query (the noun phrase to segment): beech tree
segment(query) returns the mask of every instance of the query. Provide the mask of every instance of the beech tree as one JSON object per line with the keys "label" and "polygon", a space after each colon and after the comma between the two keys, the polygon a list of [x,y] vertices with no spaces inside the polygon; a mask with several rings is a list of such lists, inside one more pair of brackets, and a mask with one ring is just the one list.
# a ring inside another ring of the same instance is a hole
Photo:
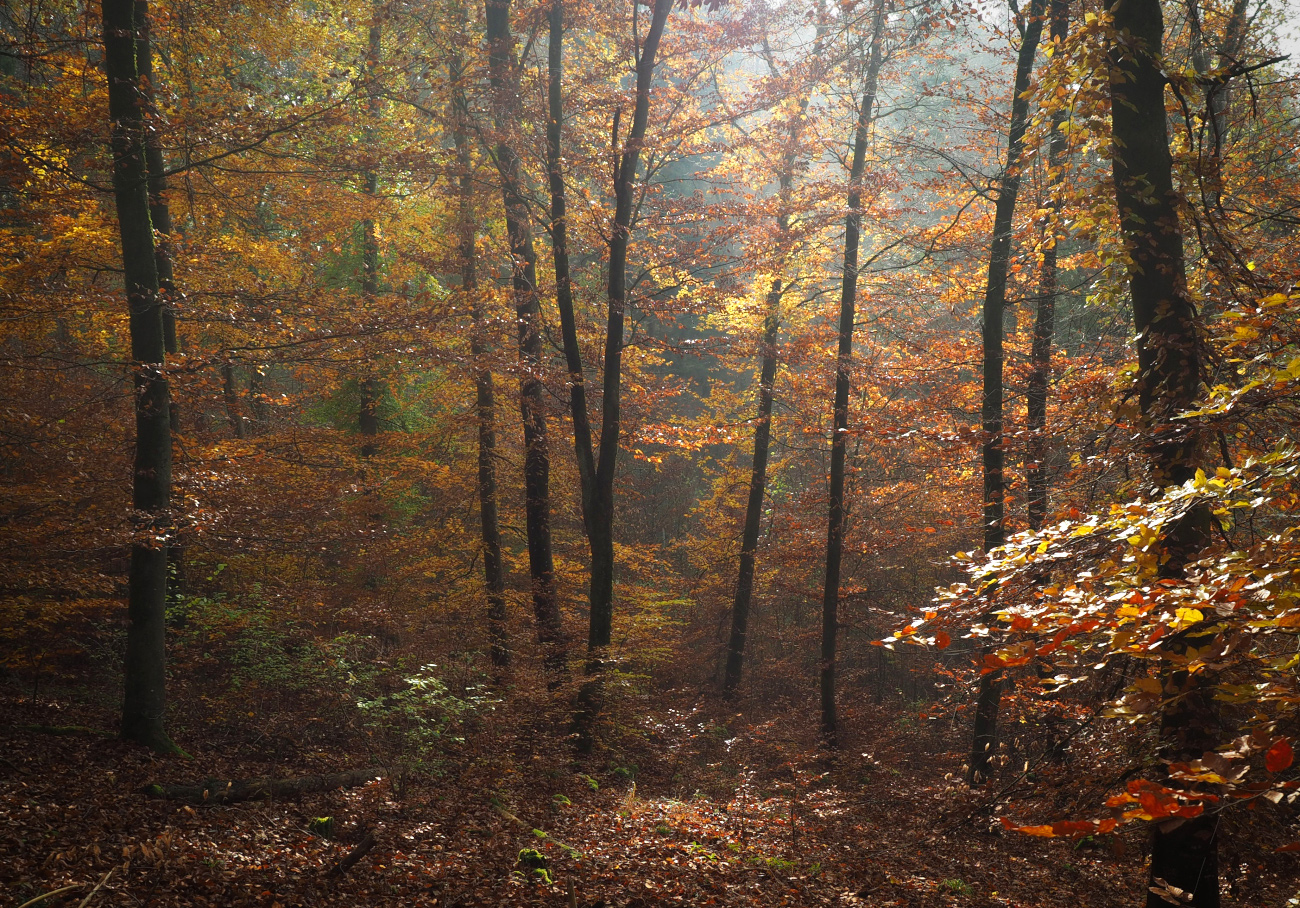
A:
{"label": "beech tree", "polygon": [[493,150],[501,187],[511,259],[521,370],[520,395],[526,454],[524,467],[528,545],[533,605],[539,642],[546,648],[548,665],[558,672],[566,662],[566,645],[556,593],[551,534],[550,470],[543,374],[542,339],[535,253],[519,156],[512,144],[511,127],[519,91],[518,64],[513,46],[509,0],[489,0],[486,6],[486,28],[495,125],[498,137]]}
{"label": "beech tree", "polygon": [[172,447],[163,312],[150,209],[144,114],[147,107],[137,64],[136,8],[133,0],[104,0],[102,7],[105,66],[109,90],[113,187],[122,253],[123,277],[130,313],[131,353],[135,403],[136,440],[132,505],[137,514],[137,539],[132,543],[128,608],[129,617],[121,733],[124,738],[160,751],[178,750],[165,731],[165,612],[167,596],[167,543],[170,533]]}
{"label": "beech tree", "polygon": [[[1015,72],[1006,160],[999,178],[985,292],[982,323],[983,385],[981,408],[983,487],[983,542],[985,551],[991,551],[1005,543],[1005,504],[1003,408],[1003,340],[1008,271],[1013,239],[1012,224],[1021,177],[1019,171],[1029,110],[1029,80],[1042,29],[1045,0],[1032,0],[1026,14]],[[968,774],[971,784],[984,781],[996,739],[997,716],[1001,691],[1001,672],[982,674],[978,696]]]}
{"label": "beech tree", "polygon": [[849,173],[837,352],[829,488],[829,514],[826,553],[826,566],[822,608],[822,631],[820,677],[821,732],[825,743],[833,747],[838,739],[835,678],[838,619],[845,511],[845,473],[847,456],[849,391],[851,382],[853,330],[858,281],[862,183],[882,56],[882,43],[886,14],[886,0],[877,0],[864,70],[860,107],[855,127]]}
{"label": "beech tree", "polygon": [[[1174,188],[1164,99],[1166,80],[1162,65],[1164,26],[1159,0],[1111,2],[1115,36],[1111,51],[1110,79],[1114,182],[1124,247],[1130,259],[1128,279],[1137,344],[1137,394],[1153,481],[1157,489],[1193,480],[1200,460],[1200,438],[1178,418],[1197,401],[1202,371],[1199,333],[1195,311],[1187,297],[1177,193]],[[1218,908],[1217,818],[1207,812],[1180,823],[1154,827],[1148,908],[1168,902],[1160,892],[1173,887],[1189,896],[1195,908]],[[1160,678],[1166,702],[1161,722],[1162,758],[1170,764],[1198,759],[1215,748],[1216,712],[1212,688],[1191,671],[1171,668]],[[1208,541],[1210,514],[1206,505],[1193,505],[1160,542],[1163,575],[1178,578]],[[1184,652],[1212,636],[1193,627],[1164,645]]]}

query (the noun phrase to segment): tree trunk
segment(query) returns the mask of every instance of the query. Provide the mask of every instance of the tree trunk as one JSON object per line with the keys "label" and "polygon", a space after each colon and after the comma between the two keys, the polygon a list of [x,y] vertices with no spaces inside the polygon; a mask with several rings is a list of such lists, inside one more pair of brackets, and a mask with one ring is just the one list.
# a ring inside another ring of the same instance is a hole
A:
{"label": "tree trunk", "polygon": [[[1048,453],[1047,420],[1047,402],[1052,369],[1055,311],[1058,293],[1058,257],[1056,232],[1061,208],[1059,194],[1068,141],[1064,133],[1067,111],[1063,107],[1052,112],[1048,154],[1049,208],[1048,227],[1039,282],[1039,295],[1034,327],[1027,395],[1027,519],[1031,530],[1041,530],[1048,510],[1049,492],[1046,464]],[[1051,0],[1051,37],[1054,42],[1063,42],[1068,34],[1069,0]]]}
{"label": "tree trunk", "polygon": [[571,417],[573,424],[575,452],[578,468],[584,527],[590,535],[590,514],[595,492],[595,469],[590,419],[587,407],[585,376],[576,330],[568,249],[567,216],[562,154],[563,98],[563,51],[564,9],[563,0],[552,0],[549,15],[547,157],[550,198],[550,215],[557,302],[561,320],[562,337],[569,383]]}
{"label": "tree trunk", "polygon": [[636,65],[636,92],[632,126],[628,135],[616,170],[614,183],[616,203],[609,244],[608,309],[604,364],[601,431],[594,490],[588,519],[592,556],[590,595],[589,655],[596,660],[610,643],[612,628],[614,485],[620,437],[621,366],[626,299],[626,268],[634,200],[634,184],[648,122],[651,86],[658,48],[674,0],[654,0],[651,22]]}
{"label": "tree trunk", "polygon": [[734,694],[741,680],[752,596],[756,556],[764,497],[776,369],[776,342],[779,330],[779,307],[783,289],[781,278],[773,281],[767,296],[768,309],[761,340],[762,361],[750,483],[739,563],[739,571],[732,613],[732,623],[728,645],[723,690],[728,699]]}
{"label": "tree trunk", "polygon": [[[1159,0],[1111,0],[1116,37],[1110,56],[1113,174],[1123,242],[1131,261],[1128,278],[1137,340],[1138,370],[1137,382],[1143,434],[1156,487],[1184,483],[1195,475],[1199,441],[1192,427],[1176,417],[1195,403],[1201,372],[1197,319],[1186,293],[1183,242],[1172,175],[1161,65],[1163,18]],[[1217,859],[1217,816],[1207,812],[1172,829],[1154,828],[1150,878],[1153,888],[1166,884],[1190,893],[1192,908],[1216,908],[1220,904]],[[1170,762],[1193,761],[1215,746],[1218,720],[1211,686],[1203,677],[1178,670],[1165,670],[1162,680],[1167,705],[1161,723],[1161,759]],[[1189,512],[1163,539],[1163,575],[1176,578],[1207,543],[1210,514],[1200,506]],[[1199,639],[1194,635],[1177,635],[1170,654],[1174,661]],[[1153,891],[1146,900],[1149,908],[1168,904]]]}
{"label": "tree trunk", "polygon": [[125,288],[129,307],[137,443],[134,462],[133,501],[138,523],[131,555],[122,726],[122,737],[165,753],[179,750],[164,731],[165,695],[165,616],[172,452],[168,383],[165,371],[165,339],[149,203],[144,136],[144,106],[137,69],[134,24],[134,0],[102,0],[102,14],[112,136],[112,176],[123,258]]}
{"label": "tree trunk", "polygon": [[[487,360],[488,344],[485,315],[477,281],[477,233],[473,195],[473,160],[466,120],[469,116],[469,108],[463,85],[465,76],[463,60],[457,55],[452,59],[449,76],[453,87],[453,106],[456,119],[453,136],[459,171],[458,221],[462,293],[468,300],[473,322],[471,333],[471,352],[474,364],[478,434],[478,488],[485,588],[488,603],[487,622],[491,663],[500,669],[510,666],[510,657],[504,573],[499,525],[496,468],[495,399],[493,375]],[[460,9],[462,27],[467,25],[465,8]]]}
{"label": "tree trunk", "polygon": [[[765,488],[777,362],[776,345],[780,323],[780,304],[784,288],[780,277],[772,281],[767,298],[767,314],[760,344],[762,353],[758,412],[755,425],[754,450],[732,617],[723,684],[724,697],[731,698],[741,682],[752,602],[755,566]],[[799,141],[808,105],[808,94],[800,96],[796,115],[791,118],[787,146],[778,175],[781,202],[777,217],[778,237],[783,249],[788,241],[790,224],[788,200],[793,184],[795,164],[799,155]],[[822,56],[826,26],[823,15],[819,19],[812,54],[816,60]],[[768,66],[775,77],[776,73],[772,58],[768,54]]]}
{"label": "tree trunk", "polygon": [[[586,672],[588,677],[579,692],[575,720],[578,752],[587,754],[593,745],[593,731],[600,705],[603,664],[612,636],[614,551],[613,532],[615,504],[614,485],[620,437],[620,407],[623,335],[626,306],[626,267],[634,203],[634,184],[648,122],[650,91],[659,46],[674,0],[654,0],[651,22],[637,59],[633,121],[614,171],[615,208],[609,243],[606,334],[602,391],[600,444],[590,494],[584,494],[584,517],[591,553],[591,570],[589,590],[589,627]],[[565,338],[571,373],[576,362],[576,335],[571,342]],[[619,114],[615,111],[612,142],[617,151]],[[584,455],[578,451],[581,471]]]}
{"label": "tree trunk", "polygon": [[[136,29],[136,56],[141,91],[146,113],[144,138],[148,185],[150,216],[154,232],[156,268],[158,275],[166,354],[179,353],[175,308],[177,293],[174,281],[171,240],[173,228],[167,197],[168,190],[154,80],[149,7],[149,0],[135,0],[133,13]],[[175,406],[170,413],[173,431],[177,430]]]}
{"label": "tree trunk", "polygon": [[562,671],[567,660],[567,648],[556,594],[550,525],[549,458],[542,376],[543,359],[535,254],[518,155],[506,137],[513,131],[514,105],[520,90],[511,29],[509,0],[488,0],[486,7],[486,34],[489,51],[489,74],[493,95],[494,124],[499,136],[495,149],[502,191],[506,225],[513,266],[513,289],[517,320],[521,378],[520,402],[525,444],[525,467],[526,525],[532,595],[538,638],[546,652],[546,662],[551,671]]}
{"label": "tree trunk", "polygon": [[[1004,544],[1005,507],[1003,411],[1003,325],[1014,212],[1020,183],[1019,167],[1028,115],[1027,93],[1035,53],[1041,36],[1045,0],[1032,0],[1017,60],[1006,163],[995,208],[995,216],[983,313],[982,340],[983,347],[982,460],[984,479],[983,519],[983,547],[987,553]],[[987,779],[996,737],[1002,678],[1000,669],[981,676],[968,771],[968,783],[977,785]]]}
{"label": "tree trunk", "polygon": [[826,747],[836,747],[838,730],[835,690],[838,609],[845,515],[844,496],[848,426],[848,411],[852,361],[852,343],[857,289],[861,215],[861,185],[881,59],[885,0],[877,0],[865,85],[855,130],[849,182],[839,325],[830,474],[828,531],[822,617],[820,677],[821,737]]}
{"label": "tree trunk", "polygon": [[[378,407],[381,388],[370,364],[366,362],[360,384],[360,397],[358,417],[358,428],[363,440],[361,455],[368,458],[374,456],[378,449],[376,441],[379,432]],[[361,289],[367,312],[372,309],[379,290],[379,256],[377,226],[371,217],[362,221],[362,274]],[[366,66],[370,80],[368,113],[371,120],[375,117],[379,103],[373,82],[379,59],[381,36],[380,26],[376,23],[369,28]],[[363,174],[363,191],[372,201],[378,194],[378,173],[372,169]],[[376,139],[371,121],[365,131],[369,145],[373,149]]]}
{"label": "tree trunk", "polygon": [[[154,233],[156,270],[158,275],[165,354],[172,355],[179,353],[179,347],[175,309],[179,296],[174,280],[171,238],[174,229],[167,199],[167,180],[161,140],[161,122],[157,108],[151,39],[151,22],[148,0],[136,0],[133,12],[135,26],[136,58],[140,89],[145,108],[144,138],[150,218]],[[173,535],[167,551],[168,569],[168,602],[177,602],[185,587],[185,550],[180,534],[173,527]],[[169,400],[169,423],[172,434],[179,431],[179,410],[174,400]]]}
{"label": "tree trunk", "polygon": [[[1208,213],[1220,211],[1223,187],[1222,178],[1222,164],[1223,144],[1226,136],[1229,86],[1226,81],[1210,78],[1211,65],[1202,26],[1198,0],[1186,0],[1187,19],[1189,24],[1192,63],[1197,75],[1202,78],[1205,107],[1205,127],[1210,133],[1210,152],[1208,158],[1203,160],[1204,171],[1201,176],[1204,199]],[[1244,0],[1234,0],[1222,40],[1217,49],[1218,65],[1225,66],[1235,63],[1246,31],[1248,2]]]}

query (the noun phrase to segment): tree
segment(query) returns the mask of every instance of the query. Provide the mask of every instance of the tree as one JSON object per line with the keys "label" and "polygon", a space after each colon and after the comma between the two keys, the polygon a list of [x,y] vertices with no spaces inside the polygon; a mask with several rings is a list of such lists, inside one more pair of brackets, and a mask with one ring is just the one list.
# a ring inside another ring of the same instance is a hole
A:
{"label": "tree", "polygon": [[549,215],[555,278],[556,301],[561,320],[562,340],[568,375],[568,383],[584,528],[590,538],[595,478],[595,468],[590,419],[587,407],[586,380],[577,333],[569,252],[569,231],[563,162],[563,72],[564,0],[551,0],[548,17],[547,146],[547,170],[550,206]]}
{"label": "tree", "polygon": [[[1005,505],[1003,407],[1003,334],[1008,272],[1013,235],[1012,224],[1020,182],[1020,166],[1029,106],[1027,94],[1032,67],[1041,34],[1045,0],[1032,0],[1026,18],[1016,65],[1006,161],[999,181],[984,301],[982,331],[983,367],[983,388],[981,409],[983,486],[983,541],[985,551],[993,551],[1005,542]],[[1001,672],[992,672],[981,676],[967,779],[974,785],[987,778],[988,766],[996,740],[997,715],[1001,693]]]}
{"label": "tree", "polygon": [[[1159,0],[1127,0],[1109,3],[1115,30],[1110,72],[1113,175],[1124,248],[1129,257],[1128,278],[1138,357],[1137,390],[1141,423],[1155,488],[1182,484],[1196,477],[1200,438],[1179,417],[1196,403],[1201,379],[1200,340],[1195,311],[1187,297],[1177,193],[1174,188],[1164,98],[1166,79],[1162,69],[1164,22]],[[1217,817],[1203,813],[1169,828],[1154,828],[1148,908],[1156,908],[1167,901],[1157,890],[1171,886],[1188,894],[1195,908],[1218,908]],[[1215,747],[1216,711],[1211,686],[1190,671],[1173,667],[1160,679],[1167,702],[1161,721],[1162,758],[1171,764],[1199,759]],[[1192,505],[1160,541],[1163,576],[1178,579],[1208,541],[1210,514],[1206,505]],[[1194,628],[1164,644],[1173,651],[1184,651],[1212,635]]]}
{"label": "tree", "polygon": [[848,412],[851,375],[854,319],[858,278],[862,190],[862,182],[882,56],[882,40],[886,14],[886,0],[877,0],[864,70],[862,97],[855,127],[849,176],[845,228],[832,432],[826,565],[822,606],[822,632],[820,674],[821,733],[825,745],[834,747],[837,740],[837,724],[835,678],[840,580],[843,553],[845,476],[848,435]]}
{"label": "tree", "polygon": [[542,371],[544,367],[535,253],[519,157],[509,138],[514,106],[519,94],[518,74],[511,29],[509,0],[490,0],[485,7],[493,113],[498,136],[494,151],[501,188],[511,257],[521,373],[521,415],[524,429],[526,518],[532,596],[538,639],[547,652],[547,663],[555,672],[562,669],[566,660],[566,644],[556,594],[550,520],[550,472],[545,399]]}
{"label": "tree", "polygon": [[[620,441],[620,419],[622,364],[627,297],[627,256],[631,235],[636,178],[649,119],[650,95],[658,49],[674,0],[654,0],[651,21],[635,61],[636,82],[632,124],[623,143],[614,174],[615,209],[610,229],[608,256],[607,312],[599,448],[587,522],[592,556],[588,649],[591,658],[598,661],[610,643],[613,612],[615,479]],[[617,117],[614,130],[617,144]]]}
{"label": "tree", "polygon": [[[373,457],[378,451],[376,440],[379,433],[380,382],[375,375],[371,363],[362,365],[363,373],[359,378],[360,400],[358,415],[358,427],[363,440],[361,451],[362,457]],[[379,87],[377,83],[382,31],[378,9],[367,33],[368,40],[365,60],[365,71],[368,84],[366,122],[363,135],[367,149],[373,154],[376,143],[375,123],[380,111]],[[373,310],[379,289],[379,249],[377,223],[371,214],[361,222],[361,290],[365,311]],[[379,194],[379,175],[375,163],[369,163],[362,175],[362,190],[372,203]]]}
{"label": "tree", "polygon": [[[776,343],[780,327],[780,305],[788,283],[780,276],[772,278],[766,297],[766,311],[760,340],[761,362],[758,408],[754,422],[755,430],[749,489],[746,507],[723,685],[724,696],[731,697],[739,686],[743,669],[745,645],[753,592],[755,564],[765,492],[777,363]],[[791,223],[790,198],[796,164],[801,151],[800,138],[809,103],[808,95],[805,91],[800,96],[789,118],[788,135],[776,172],[779,198],[776,218],[777,242],[783,250],[789,243]],[[823,10],[819,19],[811,57],[816,60],[822,56],[826,23]],[[775,64],[770,52],[766,55],[769,71],[776,76]],[[779,261],[778,273],[786,262]]]}
{"label": "tree", "polygon": [[[477,277],[477,223],[474,199],[475,170],[469,131],[470,106],[465,85],[467,76],[465,63],[457,47],[451,54],[448,65],[448,80],[452,87],[451,116],[458,175],[457,224],[460,265],[460,291],[468,300],[473,324],[471,328],[471,354],[474,363],[475,407],[477,421],[478,491],[485,593],[488,601],[487,621],[491,663],[498,668],[506,668],[511,662],[505,593],[505,574],[502,558],[496,468],[497,451],[494,379],[489,361],[485,311]],[[468,24],[468,13],[464,4],[457,4],[462,29]]]}
{"label": "tree", "polygon": [[132,504],[137,514],[137,537],[132,546],[128,606],[129,617],[121,730],[123,738],[163,752],[179,750],[165,732],[165,614],[167,591],[167,540],[170,534],[170,503],[172,454],[168,382],[165,369],[165,337],[149,199],[143,112],[146,108],[138,67],[134,0],[102,0],[105,69],[108,81],[113,185],[121,246],[125,288],[130,312],[131,353],[135,399],[136,445]]}
{"label": "tree", "polygon": [[[1040,530],[1048,512],[1047,447],[1047,401],[1052,372],[1052,352],[1055,330],[1055,316],[1059,282],[1057,234],[1061,209],[1060,186],[1068,143],[1064,129],[1068,111],[1058,104],[1052,109],[1049,135],[1048,170],[1049,198],[1031,353],[1031,365],[1026,396],[1027,400],[1026,429],[1028,434],[1026,455],[1027,517],[1031,530]],[[1051,36],[1054,48],[1060,48],[1068,35],[1069,16],[1069,0],[1051,0]]]}

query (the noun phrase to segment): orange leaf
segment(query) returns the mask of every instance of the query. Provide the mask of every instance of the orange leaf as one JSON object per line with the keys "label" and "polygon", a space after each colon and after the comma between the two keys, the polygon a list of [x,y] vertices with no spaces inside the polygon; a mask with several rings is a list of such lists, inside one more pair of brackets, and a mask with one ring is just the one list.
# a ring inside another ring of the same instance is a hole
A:
{"label": "orange leaf", "polygon": [[1054,835],[1089,835],[1096,832],[1096,828],[1093,822],[1089,821],[1059,821],[1050,827]]}
{"label": "orange leaf", "polygon": [[1275,849],[1275,853],[1283,853],[1300,852],[1300,842],[1293,842]]}
{"label": "orange leaf", "polygon": [[1272,745],[1265,755],[1265,764],[1268,771],[1274,773],[1280,772],[1290,767],[1294,760],[1294,753],[1292,745],[1286,738],[1281,738]]}
{"label": "orange leaf", "polygon": [[951,644],[951,638],[949,634],[941,630],[935,634],[935,645],[941,649],[945,649]]}

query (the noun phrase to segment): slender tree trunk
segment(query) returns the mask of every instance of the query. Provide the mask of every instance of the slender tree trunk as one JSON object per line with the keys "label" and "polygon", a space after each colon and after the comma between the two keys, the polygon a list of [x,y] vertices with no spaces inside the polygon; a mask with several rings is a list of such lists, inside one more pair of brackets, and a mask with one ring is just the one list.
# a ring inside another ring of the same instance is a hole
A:
{"label": "slender tree trunk", "polygon": [[762,361],[759,389],[759,403],[755,426],[754,449],[749,490],[739,563],[739,570],[734,601],[723,688],[725,696],[732,697],[739,685],[742,675],[753,589],[756,556],[765,490],[775,380],[777,367],[776,342],[779,330],[779,308],[783,290],[781,278],[773,280],[767,296],[767,312],[761,339]]}
{"label": "slender tree trunk", "polygon": [[[161,139],[152,53],[149,0],[135,0],[133,14],[136,26],[136,58],[146,115],[144,137],[151,222],[154,230],[156,267],[158,274],[166,354],[179,353],[175,307],[178,298],[174,280],[171,239],[173,226],[167,199],[168,188]],[[171,414],[173,432],[177,429],[176,420],[177,410],[173,405]]]}
{"label": "slender tree trunk", "polygon": [[[634,202],[634,184],[648,123],[650,92],[659,47],[674,0],[654,0],[650,25],[637,57],[633,121],[614,171],[615,209],[610,235],[606,330],[599,449],[598,458],[584,457],[578,424],[586,418],[575,413],[575,439],[581,472],[593,468],[590,493],[584,492],[584,519],[592,555],[589,594],[589,628],[586,668],[587,678],[579,692],[574,722],[579,753],[588,753],[593,745],[593,733],[602,695],[602,672],[612,633],[613,605],[615,478],[620,437],[620,419],[623,334],[626,306],[626,271]],[[582,364],[577,354],[576,336],[566,335],[565,344],[571,373]],[[613,146],[617,152],[619,115],[616,110],[613,127]]]}
{"label": "slender tree trunk", "polygon": [[512,133],[514,99],[519,97],[519,81],[511,31],[509,0],[488,0],[486,7],[486,32],[495,124],[499,137],[495,149],[502,191],[507,233],[513,265],[513,282],[521,371],[521,415],[524,429],[526,522],[532,595],[538,639],[546,651],[546,662],[551,671],[562,671],[567,660],[567,647],[556,594],[550,523],[549,460],[544,391],[542,380],[543,356],[536,274],[536,259],[518,155],[506,137]]}
{"label": "slender tree trunk", "polygon": [[[1205,200],[1208,211],[1220,210],[1223,187],[1222,180],[1222,157],[1227,128],[1228,84],[1220,80],[1206,79],[1203,90],[1206,113],[1205,125],[1210,135],[1210,154],[1203,162],[1202,186],[1207,190]],[[1247,20],[1248,0],[1234,0],[1222,40],[1217,48],[1218,64],[1224,66],[1234,63],[1245,35]],[[1203,78],[1210,75],[1211,64],[1202,25],[1198,0],[1186,0],[1185,4],[1191,35],[1191,57],[1196,73]]]}
{"label": "slender tree trunk", "polygon": [[[378,449],[376,440],[379,433],[378,407],[381,388],[370,364],[366,362],[359,385],[360,397],[358,420],[359,431],[363,439],[361,453],[363,457],[373,457]],[[362,274],[361,289],[367,311],[372,309],[379,290],[379,253],[377,227],[372,217],[362,221]],[[369,145],[373,149],[375,141],[373,121],[377,116],[379,101],[373,82],[379,62],[381,28],[377,21],[368,30],[367,70],[372,81],[368,112],[370,120],[365,131]],[[372,200],[378,196],[379,174],[373,169],[363,174],[363,191]]]}
{"label": "slender tree trunk", "polygon": [[[772,281],[766,300],[767,311],[760,343],[762,356],[759,389],[759,404],[755,427],[754,449],[736,587],[723,684],[724,697],[731,698],[739,686],[742,676],[753,594],[753,585],[765,489],[777,360],[776,342],[780,324],[780,304],[784,289],[782,280],[778,277]],[[776,225],[782,249],[788,243],[790,223],[788,200],[793,184],[795,164],[799,154],[799,141],[808,105],[807,94],[800,97],[797,112],[790,120],[788,143],[778,174],[780,205]],[[824,9],[819,17],[812,55],[815,60],[821,57],[826,29]],[[769,69],[776,75],[774,61],[767,54]],[[784,256],[778,270],[785,266]]]}
{"label": "slender tree trunk", "polygon": [[[1048,228],[1040,274],[1038,303],[1034,327],[1027,395],[1027,517],[1030,528],[1035,531],[1041,529],[1048,510],[1049,492],[1046,464],[1048,454],[1047,411],[1048,392],[1051,379],[1055,313],[1058,291],[1058,256],[1056,232],[1061,208],[1059,194],[1068,142],[1064,133],[1067,111],[1063,107],[1052,112],[1048,157],[1049,207]],[[1067,36],[1069,19],[1069,0],[1051,0],[1051,37],[1054,42],[1063,42]]]}
{"label": "slender tree trunk", "polygon": [[[151,41],[151,22],[148,0],[136,0],[133,13],[136,30],[136,58],[141,92],[145,108],[145,126],[144,137],[150,216],[154,234],[156,266],[162,310],[165,354],[176,355],[179,351],[175,307],[180,298],[174,280],[171,238],[174,229],[167,198],[168,189],[161,139],[161,122],[157,105]],[[179,532],[173,528],[173,535],[167,551],[168,569],[168,601],[175,602],[184,591],[186,574],[183,543]],[[169,400],[169,421],[172,434],[180,430],[179,410],[174,400]]]}
{"label": "slender tree trunk", "polygon": [[609,243],[608,310],[604,364],[601,431],[594,490],[588,519],[592,558],[590,598],[589,654],[595,661],[610,643],[612,628],[614,551],[613,547],[614,485],[620,437],[620,403],[624,321],[626,309],[626,270],[634,197],[634,184],[648,122],[651,88],[657,53],[673,0],[654,0],[651,23],[642,46],[636,68],[636,91],[632,127],[626,139],[615,176],[615,210]]}
{"label": "slender tree trunk", "polygon": [[[463,60],[457,55],[452,59],[450,75],[455,119],[454,140],[459,171],[458,186],[458,221],[462,294],[467,298],[472,315],[471,350],[474,364],[478,434],[478,488],[485,588],[488,603],[487,620],[491,663],[500,670],[509,666],[510,658],[504,571],[499,525],[496,467],[495,395],[493,375],[487,359],[488,347],[486,320],[477,280],[477,233],[473,194],[473,159],[465,120],[470,114],[463,84],[465,76]],[[466,9],[462,5],[460,12],[463,26],[467,25]]]}
{"label": "slender tree trunk", "polygon": [[[983,313],[982,340],[983,345],[982,460],[984,479],[983,521],[984,550],[988,552],[1004,544],[1005,508],[1003,406],[1003,326],[1014,213],[1020,181],[1019,167],[1028,115],[1027,92],[1035,54],[1041,35],[1045,0],[1032,0],[1017,60],[1007,156],[995,209],[995,216]],[[981,676],[967,780],[973,785],[986,781],[996,738],[1002,676],[1000,669]]]}
{"label": "slender tree trunk", "polygon": [[[1200,439],[1178,414],[1192,406],[1197,398],[1201,369],[1197,318],[1186,293],[1183,243],[1169,149],[1162,66],[1163,18],[1159,0],[1127,0],[1109,3],[1117,39],[1110,56],[1113,173],[1123,241],[1130,258],[1129,283],[1137,341],[1139,402],[1152,477],[1158,487],[1183,483],[1195,475]],[[1172,829],[1154,826],[1150,878],[1153,889],[1165,883],[1191,894],[1192,908],[1216,908],[1220,904],[1217,859],[1218,816],[1207,812]],[[1162,759],[1171,763],[1195,760],[1216,746],[1218,718],[1208,679],[1179,670],[1167,670],[1162,678],[1167,706],[1161,719]],[[1210,514],[1203,506],[1192,510],[1162,539],[1164,576],[1177,577],[1208,541]],[[1174,660],[1200,639],[1197,635],[1177,635],[1171,654]],[[1146,900],[1149,908],[1168,904],[1153,891]]]}
{"label": "slender tree trunk", "polygon": [[587,405],[585,376],[576,329],[568,246],[567,217],[562,151],[563,103],[563,54],[564,8],[563,0],[552,0],[549,16],[547,158],[550,199],[550,216],[557,303],[561,319],[562,336],[568,374],[571,416],[573,424],[575,453],[578,467],[584,527],[590,535],[590,514],[595,493],[595,470],[591,425]]}
{"label": "slender tree trunk", "polygon": [[857,291],[861,217],[861,186],[881,60],[885,1],[877,0],[866,80],[854,135],[852,162],[850,169],[840,310],[830,474],[828,531],[822,617],[820,677],[821,737],[827,747],[837,746],[838,726],[835,693],[838,611],[845,516],[844,498],[852,356],[852,343]]}
{"label": "slender tree trunk", "polygon": [[121,737],[165,753],[178,750],[165,731],[165,617],[172,451],[169,412],[169,390],[165,367],[165,340],[147,182],[144,134],[144,105],[137,71],[133,0],[102,0],[102,14],[112,131],[113,183],[123,257],[124,281],[129,307],[137,441],[133,473],[133,505],[138,516],[137,541],[133,543],[129,577],[128,624]]}

